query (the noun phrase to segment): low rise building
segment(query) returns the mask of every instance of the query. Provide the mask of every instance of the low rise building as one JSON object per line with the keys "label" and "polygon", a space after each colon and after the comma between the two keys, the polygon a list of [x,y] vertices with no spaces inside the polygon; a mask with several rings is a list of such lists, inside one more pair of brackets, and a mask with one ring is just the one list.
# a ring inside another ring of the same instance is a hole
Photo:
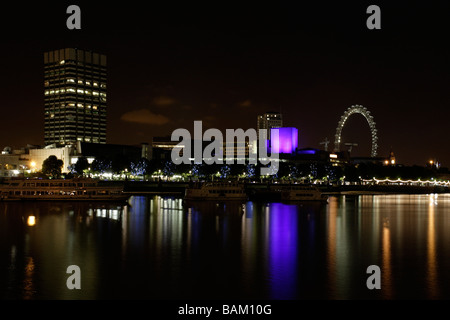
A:
{"label": "low rise building", "polygon": [[29,155],[25,149],[13,150],[9,147],[5,147],[0,155],[0,177],[13,177],[23,175],[24,171],[28,170],[32,167],[31,162],[29,159]]}

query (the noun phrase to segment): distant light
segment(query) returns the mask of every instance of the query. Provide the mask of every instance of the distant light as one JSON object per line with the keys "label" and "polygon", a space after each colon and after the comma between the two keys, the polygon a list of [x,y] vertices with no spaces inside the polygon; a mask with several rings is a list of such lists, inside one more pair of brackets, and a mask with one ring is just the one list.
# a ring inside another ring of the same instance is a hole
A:
{"label": "distant light", "polygon": [[330,154],[330,158],[337,159],[338,158],[337,154]]}
{"label": "distant light", "polygon": [[374,176],[372,180],[368,180],[364,179],[361,181],[366,182],[387,183],[393,183],[414,184],[431,184],[435,185],[448,186],[450,185],[450,181],[440,181],[436,180],[433,178],[430,180],[422,180],[419,178],[416,180],[402,180],[399,178],[398,180],[384,179],[376,179]]}
{"label": "distant light", "polygon": [[433,165],[434,161],[432,160],[429,161],[430,165]]}
{"label": "distant light", "polygon": [[395,160],[393,158],[391,161],[391,164],[395,164]]}
{"label": "distant light", "polygon": [[37,223],[36,222],[35,216],[29,216],[27,220],[27,225],[29,226],[33,226]]}
{"label": "distant light", "polygon": [[317,152],[316,150],[312,149],[305,149],[307,150],[302,150],[298,151],[298,154],[314,154],[314,156]]}

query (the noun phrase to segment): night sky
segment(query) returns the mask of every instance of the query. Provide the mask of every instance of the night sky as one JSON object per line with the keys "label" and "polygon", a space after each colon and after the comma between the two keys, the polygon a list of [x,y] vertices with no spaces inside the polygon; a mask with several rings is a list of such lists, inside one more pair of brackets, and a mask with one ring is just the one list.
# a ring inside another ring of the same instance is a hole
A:
{"label": "night sky", "polygon": [[[107,143],[134,144],[151,141],[153,136],[169,136],[176,127],[192,130],[194,120],[203,120],[204,129],[208,128],[256,128],[256,116],[267,111],[282,111],[285,125],[299,128],[299,147],[321,147],[319,143],[328,137],[332,149],[337,123],[346,109],[355,104],[363,105],[372,112],[379,134],[379,156],[387,156],[392,148],[399,163],[424,165],[429,159],[437,159],[445,166],[450,167],[450,107],[450,44],[449,5],[444,2],[395,1],[396,5],[375,1],[355,1],[354,5],[346,1],[321,2],[313,5],[295,1],[261,3],[216,1],[202,3],[180,2],[116,2],[76,3],[61,1],[28,4],[2,5],[1,30],[1,107],[0,148],[7,146],[19,148],[29,144],[43,144],[44,110],[43,52],[66,47],[74,47],[106,54],[108,58],[108,116]],[[353,115],[343,130],[343,140],[359,144],[351,153],[355,156],[369,156],[371,145],[369,127],[361,115]],[[82,15],[81,30],[67,30],[66,25],[66,8],[71,4],[79,4]],[[366,9],[372,3],[381,7],[381,30],[368,30]]]}

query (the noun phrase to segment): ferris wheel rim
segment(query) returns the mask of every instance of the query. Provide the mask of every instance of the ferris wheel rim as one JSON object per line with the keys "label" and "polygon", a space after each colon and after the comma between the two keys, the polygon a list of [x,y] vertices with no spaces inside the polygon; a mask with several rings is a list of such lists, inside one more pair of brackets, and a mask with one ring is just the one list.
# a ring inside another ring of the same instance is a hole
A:
{"label": "ferris wheel rim", "polygon": [[353,105],[348,108],[341,117],[339,121],[336,129],[335,140],[335,150],[340,152],[341,134],[343,129],[349,117],[354,114],[359,114],[363,115],[367,122],[368,122],[371,133],[372,141],[371,153],[371,157],[376,157],[377,153],[378,143],[377,145],[378,140],[376,124],[369,110],[365,107],[361,105]]}

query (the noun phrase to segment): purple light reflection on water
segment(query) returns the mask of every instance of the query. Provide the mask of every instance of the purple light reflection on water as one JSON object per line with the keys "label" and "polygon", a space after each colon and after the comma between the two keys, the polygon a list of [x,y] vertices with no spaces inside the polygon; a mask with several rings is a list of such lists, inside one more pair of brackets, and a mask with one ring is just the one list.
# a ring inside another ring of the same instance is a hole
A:
{"label": "purple light reflection on water", "polygon": [[280,203],[271,203],[270,208],[268,241],[269,245],[269,256],[268,267],[270,275],[271,289],[271,295],[273,299],[292,299],[296,297],[297,273],[298,245],[297,223],[298,219],[297,207],[293,205],[289,205]]}

